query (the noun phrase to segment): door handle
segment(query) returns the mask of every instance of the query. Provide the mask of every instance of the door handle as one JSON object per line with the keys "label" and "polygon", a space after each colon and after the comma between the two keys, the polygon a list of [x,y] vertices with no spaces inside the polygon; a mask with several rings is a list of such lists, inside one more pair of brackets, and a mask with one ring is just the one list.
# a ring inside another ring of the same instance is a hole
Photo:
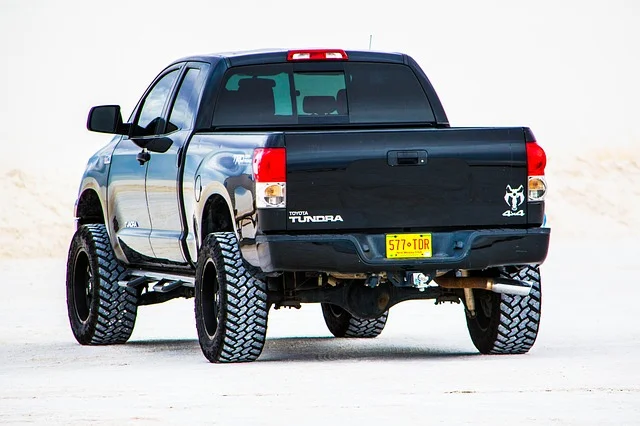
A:
{"label": "door handle", "polygon": [[387,154],[387,161],[388,165],[393,166],[419,166],[426,165],[427,161],[427,151],[423,150],[413,150],[411,151],[389,151]]}
{"label": "door handle", "polygon": [[136,158],[140,165],[143,165],[150,160],[150,153],[145,149],[142,150],[142,151],[138,153]]}

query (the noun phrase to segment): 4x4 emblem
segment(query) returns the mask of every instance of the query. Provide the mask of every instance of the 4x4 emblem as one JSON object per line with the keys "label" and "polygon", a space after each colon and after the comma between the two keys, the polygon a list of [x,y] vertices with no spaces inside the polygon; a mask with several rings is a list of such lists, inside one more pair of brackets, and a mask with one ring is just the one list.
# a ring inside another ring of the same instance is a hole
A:
{"label": "4x4 emblem", "polygon": [[510,210],[507,210],[501,215],[506,217],[519,216],[524,216],[524,210],[518,209],[524,202],[525,197],[524,194],[524,186],[522,185],[514,189],[510,185],[506,185],[506,192],[504,198],[505,201],[510,208]]}

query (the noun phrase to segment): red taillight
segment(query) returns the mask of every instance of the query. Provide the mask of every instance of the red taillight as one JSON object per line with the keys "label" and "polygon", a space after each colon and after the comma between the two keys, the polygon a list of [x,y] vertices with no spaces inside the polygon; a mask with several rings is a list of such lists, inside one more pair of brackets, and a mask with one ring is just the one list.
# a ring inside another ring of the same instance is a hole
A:
{"label": "red taillight", "polygon": [[545,172],[546,162],[546,155],[544,150],[534,141],[526,141],[527,167],[529,177],[530,176],[544,176]]}
{"label": "red taillight", "polygon": [[292,50],[288,51],[287,60],[290,61],[306,61],[329,60],[347,60],[348,56],[344,50],[338,49],[307,49],[305,50]]}
{"label": "red taillight", "polygon": [[286,152],[285,148],[256,148],[254,151],[253,164],[253,174],[255,182],[255,203],[256,207],[261,209],[268,208],[282,208],[286,207]]}
{"label": "red taillight", "polygon": [[286,182],[286,153],[285,148],[258,148],[254,150],[253,165],[253,174],[256,182]]}
{"label": "red taillight", "polygon": [[527,168],[528,176],[528,201],[535,202],[544,201],[547,190],[547,186],[545,177],[546,157],[545,151],[537,143],[533,137],[531,139],[526,141]]}

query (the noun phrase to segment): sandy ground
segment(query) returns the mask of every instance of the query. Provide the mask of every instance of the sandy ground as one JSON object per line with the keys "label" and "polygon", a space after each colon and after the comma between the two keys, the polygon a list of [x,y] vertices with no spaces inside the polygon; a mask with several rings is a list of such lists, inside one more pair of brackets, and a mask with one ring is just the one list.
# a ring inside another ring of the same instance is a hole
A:
{"label": "sandy ground", "polygon": [[640,331],[636,320],[638,292],[636,274],[639,268],[633,240],[595,241],[591,240],[555,241],[548,261],[543,268],[543,321],[537,343],[529,354],[520,356],[481,356],[475,351],[466,330],[462,308],[458,305],[433,306],[432,302],[407,302],[393,308],[385,332],[376,340],[330,339],[317,306],[308,304],[299,311],[271,311],[267,344],[259,361],[250,364],[212,365],[202,356],[196,339],[192,300],[179,300],[140,309],[133,337],[127,345],[106,347],[82,347],[74,341],[67,323],[64,290],[64,258],[0,261],[0,274],[6,294],[0,303],[0,424],[151,424],[166,423],[259,425],[264,424],[495,424],[640,425]]}
{"label": "sandy ground", "polygon": [[211,365],[202,357],[196,338],[192,300],[177,300],[161,305],[140,308],[136,328],[129,344],[109,347],[82,347],[74,341],[67,322],[64,285],[66,247],[73,231],[72,211],[80,170],[64,170],[43,179],[46,171],[15,169],[9,164],[0,164],[0,274],[5,295],[0,301],[0,423],[5,424],[154,424],[161,423],[224,424],[443,424],[640,424],[640,330],[636,317],[639,296],[636,275],[640,271],[635,239],[640,233],[635,221],[640,215],[640,150],[592,149],[579,156],[554,156],[547,171],[551,190],[548,207],[553,233],[550,255],[543,268],[543,321],[537,345],[525,356],[493,357],[478,355],[468,336],[461,305],[433,306],[433,302],[407,302],[393,308],[385,331],[377,340],[330,339],[318,306],[305,306],[299,311],[271,311],[266,349],[257,363],[236,365]]}

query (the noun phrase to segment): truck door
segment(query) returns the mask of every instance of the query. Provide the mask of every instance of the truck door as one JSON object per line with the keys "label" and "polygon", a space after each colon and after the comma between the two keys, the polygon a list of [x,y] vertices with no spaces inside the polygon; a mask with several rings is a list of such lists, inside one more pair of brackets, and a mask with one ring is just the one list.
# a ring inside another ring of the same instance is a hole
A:
{"label": "truck door", "polygon": [[205,78],[207,64],[189,63],[183,73],[174,99],[170,107],[164,136],[166,145],[170,145],[167,151],[150,153],[146,183],[147,200],[152,229],[150,235],[151,246],[157,258],[173,263],[186,264],[188,259],[183,248],[183,241],[187,227],[183,222],[183,210],[180,187],[182,183],[182,163],[184,162],[185,146],[192,132]]}
{"label": "truck door", "polygon": [[126,263],[140,265],[155,262],[155,256],[150,242],[151,222],[147,206],[145,187],[149,152],[141,147],[165,130],[163,118],[169,98],[176,83],[181,68],[177,67],[167,70],[157,78],[144,95],[133,115],[131,135],[123,137],[114,150],[111,160],[108,191],[111,238],[117,253],[124,256]]}

